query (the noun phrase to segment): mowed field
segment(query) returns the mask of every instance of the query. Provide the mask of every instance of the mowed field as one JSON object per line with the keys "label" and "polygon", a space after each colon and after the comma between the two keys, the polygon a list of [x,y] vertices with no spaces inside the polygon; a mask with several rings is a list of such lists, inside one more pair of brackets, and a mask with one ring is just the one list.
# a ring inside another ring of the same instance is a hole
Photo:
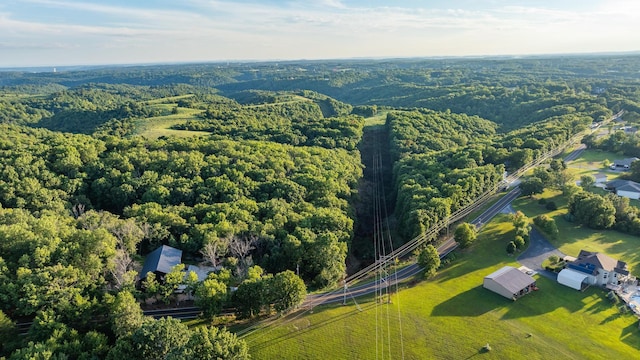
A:
{"label": "mowed field", "polygon": [[177,107],[177,114],[171,114],[171,110],[178,105],[175,103],[166,103],[171,100],[176,101],[186,96],[158,99],[148,102],[149,106],[153,108],[161,111],[167,115],[135,120],[136,134],[152,139],[156,139],[162,136],[172,136],[185,137],[209,135],[209,132],[180,130],[171,129],[172,126],[184,123],[190,120],[198,120],[197,115],[203,111],[201,110]]}
{"label": "mowed field", "polygon": [[[536,274],[539,290],[514,302],[482,288],[483,277],[505,265],[518,266],[513,257],[507,256],[505,249],[507,242],[513,238],[513,228],[507,215],[501,215],[483,229],[476,243],[434,278],[405,287],[392,297],[392,303],[378,305],[371,299],[358,299],[360,311],[351,300],[347,306],[335,305],[320,307],[302,317],[279,319],[278,325],[254,332],[245,337],[254,359],[466,359],[474,358],[493,359],[636,359],[640,357],[640,333],[637,319],[631,315],[621,314],[600,289],[592,288],[582,293],[563,286]],[[481,350],[487,343],[492,351]]]}

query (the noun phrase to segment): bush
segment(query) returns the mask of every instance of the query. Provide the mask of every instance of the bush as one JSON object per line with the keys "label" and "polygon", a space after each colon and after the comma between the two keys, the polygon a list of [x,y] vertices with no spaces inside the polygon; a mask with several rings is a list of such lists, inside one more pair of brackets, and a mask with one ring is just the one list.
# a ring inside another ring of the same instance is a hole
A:
{"label": "bush", "polygon": [[559,233],[557,226],[554,219],[546,215],[540,215],[535,217],[533,221],[536,226],[543,232],[547,235],[553,238],[557,237]]}
{"label": "bush", "polygon": [[545,208],[548,210],[553,211],[557,210],[557,205],[552,201],[551,201],[547,203],[546,204]]}
{"label": "bush", "polygon": [[506,250],[508,254],[512,254],[515,253],[516,249],[516,245],[515,245],[514,241],[512,241],[508,243]]}
{"label": "bush", "polygon": [[517,249],[523,249],[525,245],[525,241],[523,237],[519,236],[516,236],[514,240],[514,243]]}

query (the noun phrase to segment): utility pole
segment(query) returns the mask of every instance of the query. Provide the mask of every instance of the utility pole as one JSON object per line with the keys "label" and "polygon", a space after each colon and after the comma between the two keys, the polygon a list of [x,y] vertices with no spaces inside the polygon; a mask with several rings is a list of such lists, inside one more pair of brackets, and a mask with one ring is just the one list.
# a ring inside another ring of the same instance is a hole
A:
{"label": "utility pole", "polygon": [[346,303],[347,299],[346,300],[347,294],[347,284],[345,280],[344,284],[343,299],[343,305],[344,305],[348,304]]}

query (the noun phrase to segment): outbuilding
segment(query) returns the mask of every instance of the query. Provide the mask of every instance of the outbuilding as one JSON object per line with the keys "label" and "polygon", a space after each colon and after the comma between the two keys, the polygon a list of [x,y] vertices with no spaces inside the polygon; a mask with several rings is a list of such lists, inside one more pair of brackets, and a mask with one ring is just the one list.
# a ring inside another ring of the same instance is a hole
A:
{"label": "outbuilding", "polygon": [[537,290],[536,284],[536,280],[532,277],[513,267],[509,266],[506,266],[484,277],[483,287],[514,301],[518,298],[534,290]]}
{"label": "outbuilding", "polygon": [[590,281],[589,279],[590,275],[583,272],[577,271],[567,268],[565,268],[558,273],[557,279],[558,283],[580,291],[584,290],[585,288],[589,286]]}

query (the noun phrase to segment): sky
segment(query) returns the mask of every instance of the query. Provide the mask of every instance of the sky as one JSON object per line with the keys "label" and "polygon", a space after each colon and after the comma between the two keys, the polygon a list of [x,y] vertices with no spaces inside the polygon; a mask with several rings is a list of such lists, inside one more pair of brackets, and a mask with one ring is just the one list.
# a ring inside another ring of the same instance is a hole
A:
{"label": "sky", "polygon": [[640,51],[640,0],[397,0],[393,1],[371,0],[117,0],[102,1],[50,0],[1,0],[0,5],[0,67],[124,64],[189,62],[363,58],[511,55]]}

